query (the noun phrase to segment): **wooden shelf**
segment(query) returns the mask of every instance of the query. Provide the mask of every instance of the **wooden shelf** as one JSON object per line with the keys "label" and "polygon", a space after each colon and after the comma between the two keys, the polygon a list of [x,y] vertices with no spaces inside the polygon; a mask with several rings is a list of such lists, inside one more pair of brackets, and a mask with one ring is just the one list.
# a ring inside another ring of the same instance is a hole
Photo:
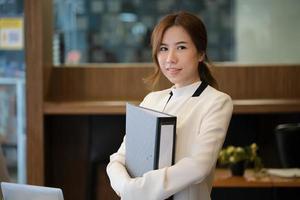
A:
{"label": "wooden shelf", "polygon": [[256,176],[252,170],[246,170],[245,175],[241,177],[237,176],[231,176],[231,174],[229,170],[225,169],[216,169],[215,177],[213,185],[213,187],[231,188],[232,187],[256,187],[254,188],[261,187],[300,187],[300,178],[284,178],[273,176],[268,175]]}
{"label": "wooden shelf", "polygon": [[238,113],[243,114],[243,113],[247,114],[252,113],[275,113],[300,112],[300,99],[236,99],[238,100],[233,100],[234,108],[234,113]]}
{"label": "wooden shelf", "polygon": [[[125,113],[126,101],[81,101],[79,102],[45,102],[44,105],[44,113],[47,114],[100,114],[123,114]],[[130,103],[134,104],[138,104],[140,102],[136,101],[130,101]]]}
{"label": "wooden shelf", "polygon": [[[125,114],[125,109],[126,101],[74,101],[70,102],[44,102],[44,113],[47,114],[109,114]],[[257,113],[255,114],[264,113],[283,113],[300,112],[300,99],[246,99],[242,99],[238,100],[233,100],[234,106],[234,114],[246,114]],[[139,101],[130,101],[130,103],[139,104]]]}

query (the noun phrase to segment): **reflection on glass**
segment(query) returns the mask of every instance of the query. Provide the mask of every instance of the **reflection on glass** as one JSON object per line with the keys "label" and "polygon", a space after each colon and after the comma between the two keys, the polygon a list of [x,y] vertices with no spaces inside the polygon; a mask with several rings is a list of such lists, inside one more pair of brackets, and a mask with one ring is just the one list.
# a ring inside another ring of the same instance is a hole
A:
{"label": "reflection on glass", "polygon": [[154,26],[161,17],[173,11],[186,10],[194,13],[201,17],[206,25],[209,37],[208,46],[208,55],[212,61],[226,61],[242,63],[299,63],[300,42],[298,38],[300,31],[299,19],[300,15],[300,1],[296,0],[255,0],[251,1],[237,0],[156,0],[151,1],[145,0],[54,0],[54,14],[55,20],[53,45],[54,64],[102,63],[107,62],[117,63],[140,62],[151,62],[150,34]]}
{"label": "reflection on glass", "polygon": [[233,1],[187,0],[182,1],[174,0],[166,0],[162,1],[158,0],[151,1],[145,0],[77,0],[69,1],[55,0],[54,3],[55,28],[54,33],[54,64],[66,63],[71,64],[81,63],[122,62],[150,62],[151,58],[150,37],[153,27],[162,16],[173,11],[184,10],[193,12],[203,18],[207,25],[210,36],[209,50],[209,54],[212,59],[216,61],[232,60],[234,56],[234,42],[233,38],[234,30],[232,26],[234,6]]}

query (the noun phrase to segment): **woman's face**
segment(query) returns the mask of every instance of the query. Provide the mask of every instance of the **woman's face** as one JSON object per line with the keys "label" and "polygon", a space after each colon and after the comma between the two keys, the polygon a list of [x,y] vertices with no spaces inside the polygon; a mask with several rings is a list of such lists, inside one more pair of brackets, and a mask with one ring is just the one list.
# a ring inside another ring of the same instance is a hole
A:
{"label": "woman's face", "polygon": [[182,87],[191,84],[200,80],[198,72],[198,63],[202,61],[204,56],[198,52],[188,33],[180,26],[172,26],[166,30],[163,36],[161,45],[157,54],[158,63],[162,72],[168,79],[168,80],[174,84],[176,88]]}

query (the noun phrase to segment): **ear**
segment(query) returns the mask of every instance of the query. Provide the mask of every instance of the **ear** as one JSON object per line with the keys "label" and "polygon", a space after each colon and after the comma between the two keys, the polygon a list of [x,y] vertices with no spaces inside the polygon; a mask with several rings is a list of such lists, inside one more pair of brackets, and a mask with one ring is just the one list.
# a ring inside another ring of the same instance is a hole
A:
{"label": "ear", "polygon": [[198,54],[198,61],[199,63],[204,61],[205,57],[205,53],[203,52],[202,52]]}

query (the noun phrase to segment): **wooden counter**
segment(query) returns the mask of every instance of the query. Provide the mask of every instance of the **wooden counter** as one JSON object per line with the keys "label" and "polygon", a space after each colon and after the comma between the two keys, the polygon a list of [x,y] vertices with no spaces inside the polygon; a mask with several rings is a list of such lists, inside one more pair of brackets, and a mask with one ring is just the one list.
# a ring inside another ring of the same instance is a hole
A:
{"label": "wooden counter", "polygon": [[241,177],[237,176],[231,176],[231,174],[229,170],[225,169],[217,169],[215,175],[215,179],[213,185],[213,187],[218,188],[225,188],[242,187],[249,188],[253,187],[257,188],[264,187],[264,188],[269,187],[300,187],[300,178],[284,178],[275,176],[271,176],[267,174],[266,174],[259,176],[255,176],[254,172],[251,170],[246,170],[245,175]]}
{"label": "wooden counter", "polygon": [[[125,109],[126,101],[74,101],[70,102],[44,102],[44,113],[47,114],[125,114]],[[263,113],[287,113],[300,112],[300,99],[239,99],[237,100],[233,100],[234,108],[234,113],[238,114]],[[130,101],[130,103],[139,104],[140,101]]]}
{"label": "wooden counter", "polygon": [[[95,114],[125,114],[126,101],[74,101],[72,102],[45,102],[44,105],[44,112],[47,114],[59,114],[57,115],[64,114],[86,114],[90,115]],[[134,104],[138,104],[140,102],[136,101],[131,101],[130,103]]]}

